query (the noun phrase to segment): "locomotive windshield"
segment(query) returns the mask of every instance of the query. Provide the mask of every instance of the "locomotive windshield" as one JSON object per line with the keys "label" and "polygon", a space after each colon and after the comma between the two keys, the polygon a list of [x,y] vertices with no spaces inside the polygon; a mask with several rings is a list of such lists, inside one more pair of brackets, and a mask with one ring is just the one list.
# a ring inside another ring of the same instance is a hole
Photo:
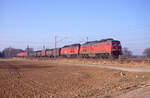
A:
{"label": "locomotive windshield", "polygon": [[120,42],[112,42],[112,46],[121,46]]}

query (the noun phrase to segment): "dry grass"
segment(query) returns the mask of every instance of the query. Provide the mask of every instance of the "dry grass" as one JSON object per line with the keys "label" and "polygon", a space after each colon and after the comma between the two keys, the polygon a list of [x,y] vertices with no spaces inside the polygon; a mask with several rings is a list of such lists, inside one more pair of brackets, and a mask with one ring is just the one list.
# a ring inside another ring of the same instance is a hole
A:
{"label": "dry grass", "polygon": [[139,67],[150,68],[150,63],[147,61],[149,61],[148,59],[140,58],[133,58],[121,60],[113,60],[97,59],[89,59],[73,58],[62,58],[52,59],[48,58],[50,59],[46,58],[39,58],[37,59],[38,58],[32,60],[42,60],[50,62],[55,62],[53,63],[58,62],[66,63],[81,64],[95,64],[106,65],[121,66],[126,66],[135,67]]}

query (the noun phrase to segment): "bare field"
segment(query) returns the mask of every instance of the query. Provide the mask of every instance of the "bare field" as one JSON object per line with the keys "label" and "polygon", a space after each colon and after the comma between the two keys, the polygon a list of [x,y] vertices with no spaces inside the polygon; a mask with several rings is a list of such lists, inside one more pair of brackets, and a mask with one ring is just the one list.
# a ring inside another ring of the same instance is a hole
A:
{"label": "bare field", "polygon": [[150,73],[125,72],[117,70],[104,69],[93,67],[70,66],[68,65],[62,64],[59,64],[59,65],[51,63],[51,61],[30,60],[16,59],[1,59],[0,62],[0,98],[106,98],[118,96],[126,92],[128,92],[132,90],[146,86],[150,79]]}

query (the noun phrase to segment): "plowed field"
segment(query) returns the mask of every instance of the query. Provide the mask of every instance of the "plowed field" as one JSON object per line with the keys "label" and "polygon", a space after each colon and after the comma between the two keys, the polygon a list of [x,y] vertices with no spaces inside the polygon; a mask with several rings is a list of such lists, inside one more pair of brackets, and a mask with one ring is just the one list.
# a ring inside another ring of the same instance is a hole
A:
{"label": "plowed field", "polygon": [[6,60],[8,59],[4,59],[0,60],[0,98],[98,98],[105,98],[114,97],[129,91],[142,87],[147,84],[150,79],[150,73],[129,72],[125,72],[117,70],[105,69],[93,67],[74,66],[62,64],[53,64],[50,62],[39,61],[25,60],[16,60],[12,59]]}

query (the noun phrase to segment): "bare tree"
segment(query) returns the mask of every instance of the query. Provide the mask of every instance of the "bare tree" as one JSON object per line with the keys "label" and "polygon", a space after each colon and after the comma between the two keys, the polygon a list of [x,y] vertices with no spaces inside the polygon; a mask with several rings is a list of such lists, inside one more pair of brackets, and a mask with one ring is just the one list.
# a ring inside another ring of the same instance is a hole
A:
{"label": "bare tree", "polygon": [[131,50],[130,50],[126,47],[125,46],[122,50],[123,55],[128,56],[126,57],[131,57],[133,54]]}
{"label": "bare tree", "polygon": [[5,48],[3,51],[3,52],[4,57],[14,57],[18,54],[16,53],[23,52],[23,50],[21,49],[17,49],[9,47],[10,48]]}
{"label": "bare tree", "polygon": [[3,57],[3,53],[1,51],[0,53],[0,58],[2,58]]}
{"label": "bare tree", "polygon": [[145,55],[143,56],[150,57],[150,48],[146,48],[143,53]]}

